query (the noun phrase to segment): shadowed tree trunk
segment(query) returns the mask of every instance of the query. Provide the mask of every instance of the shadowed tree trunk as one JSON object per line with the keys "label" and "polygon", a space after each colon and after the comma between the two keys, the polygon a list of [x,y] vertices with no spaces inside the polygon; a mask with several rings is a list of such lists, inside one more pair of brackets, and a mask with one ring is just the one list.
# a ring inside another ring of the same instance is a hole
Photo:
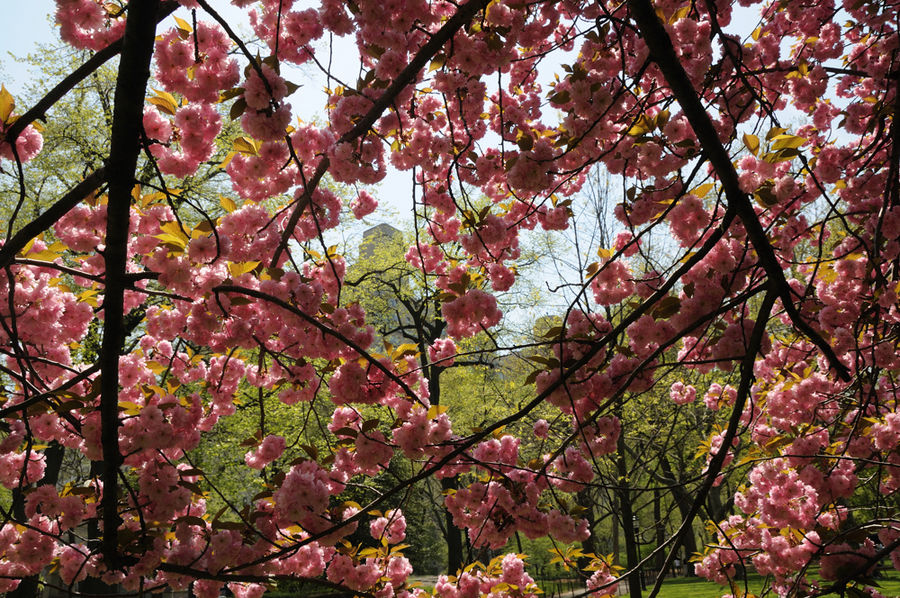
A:
{"label": "shadowed tree trunk", "polygon": [[[101,369],[101,394],[100,399],[102,462],[92,464],[92,473],[98,469],[104,488],[98,518],[102,518],[103,528],[99,547],[107,566],[114,569],[120,565],[121,555],[119,550],[118,477],[122,459],[119,449],[119,388],[118,371],[119,357],[126,332],[124,318],[124,297],[131,198],[142,132],[143,107],[153,50],[159,0],[133,1],[127,5],[127,17],[115,94],[108,174],[108,202],[104,257],[105,267],[104,318],[103,337],[99,358]],[[87,590],[99,593],[110,593],[115,591],[98,580],[92,580]],[[89,535],[96,536],[99,521],[95,521]]]}
{"label": "shadowed tree trunk", "polygon": [[620,432],[618,443],[618,449],[616,457],[617,475],[618,473],[617,491],[620,507],[619,511],[625,540],[626,558],[626,565],[629,570],[633,570],[628,577],[629,594],[631,598],[641,598],[642,594],[641,588],[640,571],[638,567],[639,557],[636,534],[633,517],[634,513],[632,508],[631,493],[628,487],[628,473],[625,458],[625,445],[624,432]]}
{"label": "shadowed tree trunk", "polygon": [[[594,500],[588,487],[577,493],[575,500],[577,504],[585,509],[583,516],[588,522],[588,528],[591,532],[590,536],[582,542],[582,548],[583,552],[596,555],[598,551],[594,527],[595,523],[593,506]],[[578,562],[578,566],[583,570],[590,562],[590,557],[582,557]]]}
{"label": "shadowed tree trunk", "polygon": [[[672,494],[682,520],[688,516],[693,502],[693,498],[677,480],[672,470],[671,465],[665,456],[660,456],[660,465],[663,472],[671,486]],[[696,540],[693,530],[688,530],[683,537],[679,549],[683,547],[684,551],[685,563],[694,553],[698,552]],[[686,575],[691,576],[695,575],[693,567],[685,566]]]}
{"label": "shadowed tree trunk", "polygon": [[[463,567],[463,546],[461,532],[453,523],[452,515],[449,510],[445,510],[445,538],[447,546],[447,573],[452,576]],[[458,490],[458,478],[456,476],[448,478],[441,479],[441,486],[442,490]]]}
{"label": "shadowed tree trunk", "polygon": [[[658,547],[664,544],[666,537],[665,523],[662,519],[661,512],[661,490],[655,487],[653,497],[653,515],[654,521],[656,546]],[[655,566],[658,571],[662,571],[665,566],[665,551],[659,551],[656,556]]]}
{"label": "shadowed tree trunk", "polygon": [[[463,568],[463,546],[461,532],[454,524],[452,515],[449,510],[445,510],[444,515],[445,520],[443,530],[447,547],[447,574],[452,575]],[[435,405],[440,405],[440,379],[443,368],[432,365],[426,369],[429,386],[431,403]],[[424,338],[420,333],[419,345],[421,353],[425,354],[430,343],[440,336],[443,325],[434,330],[429,331],[434,338]],[[442,491],[459,489],[457,475],[449,478],[444,478],[440,480]],[[425,331],[429,329],[416,320],[417,331]]]}
{"label": "shadowed tree trunk", "polygon": [[[46,465],[44,476],[40,485],[49,485],[56,486],[58,479],[64,452],[64,448],[54,441],[45,451]],[[7,598],[33,598],[39,595],[39,576],[32,576],[22,580],[16,589],[6,594]],[[16,487],[13,491],[13,500],[12,507],[16,518],[21,521],[26,520],[25,511],[25,491]]]}

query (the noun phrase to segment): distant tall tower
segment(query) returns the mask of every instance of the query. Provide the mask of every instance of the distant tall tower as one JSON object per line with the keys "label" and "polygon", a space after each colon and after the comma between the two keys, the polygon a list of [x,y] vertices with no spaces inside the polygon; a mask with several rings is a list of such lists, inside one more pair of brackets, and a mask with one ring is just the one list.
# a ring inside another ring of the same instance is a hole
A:
{"label": "distant tall tower", "polygon": [[400,242],[403,236],[402,232],[396,228],[386,223],[382,223],[366,230],[363,234],[363,239],[360,246],[359,257],[360,261],[372,258],[379,247],[386,246]]}
{"label": "distant tall tower", "polygon": [[408,271],[409,267],[404,258],[406,247],[403,243],[404,234],[399,230],[385,222],[365,230],[358,251],[358,259],[351,267],[352,277],[363,276],[367,271],[378,273],[368,278],[357,290],[367,311],[367,322],[372,325],[381,337],[396,346],[414,339],[407,335],[413,333],[411,317],[400,298],[409,292]]}

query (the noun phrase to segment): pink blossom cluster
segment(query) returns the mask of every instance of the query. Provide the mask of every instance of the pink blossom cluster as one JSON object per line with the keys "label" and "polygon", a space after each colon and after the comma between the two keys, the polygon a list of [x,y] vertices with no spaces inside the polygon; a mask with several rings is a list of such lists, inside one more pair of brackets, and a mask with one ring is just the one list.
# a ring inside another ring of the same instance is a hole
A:
{"label": "pink blossom cluster", "polygon": [[[171,126],[161,121],[166,120],[156,110],[146,108],[144,118],[145,128],[159,143],[151,144],[151,151],[158,160],[159,169],[164,173],[182,178],[194,174],[201,163],[209,159],[215,149],[215,139],[221,129],[221,118],[212,104],[198,103],[178,108]],[[180,150],[176,149],[174,141],[180,146]]]}
{"label": "pink blossom cluster", "polygon": [[614,596],[618,595],[618,590],[617,577],[612,570],[608,563],[600,559],[594,559],[591,565],[595,570],[587,582],[587,588],[592,591],[590,595],[595,598],[601,598],[605,596]]}
{"label": "pink blossom cluster", "polygon": [[[43,137],[36,127],[32,125],[28,125],[16,138],[14,143],[15,151],[8,141],[0,141],[0,157],[4,158],[13,162],[17,160],[22,163],[30,161],[40,152],[43,147]],[[3,123],[0,123],[0,139],[5,139],[7,126]]]}
{"label": "pink blossom cluster", "polygon": [[325,17],[314,9],[310,8],[304,10],[288,9],[283,3],[263,2],[261,12],[251,11],[251,25],[258,36],[268,44],[273,53],[277,50],[279,59],[296,64],[302,64],[313,56],[309,44],[322,36],[324,32],[323,21]]}
{"label": "pink blossom cluster", "polygon": [[406,528],[407,524],[402,512],[398,510],[389,510],[384,515],[373,520],[370,524],[370,532],[373,538],[377,540],[385,539],[389,544],[398,544],[404,540],[406,536]]}
{"label": "pink blossom cluster", "polygon": [[[485,441],[476,446],[472,455],[481,469],[491,474],[489,482],[475,482],[448,495],[445,499],[445,504],[452,515],[455,524],[468,530],[470,541],[477,546],[499,547],[504,545],[513,533],[520,531],[531,539],[550,534],[562,542],[580,541],[588,537],[587,520],[574,518],[558,509],[547,509],[541,505],[543,493],[551,485],[564,491],[584,486],[566,481],[572,479],[583,483],[592,479],[593,474],[583,457],[572,447],[566,453],[568,460],[554,461],[554,475],[540,476],[519,464],[519,439],[504,434],[500,439]],[[575,478],[567,477],[574,472]]]}
{"label": "pink blossom cluster", "polygon": [[374,212],[378,205],[377,199],[366,190],[362,190],[352,202],[350,207],[355,218],[362,219]]}
{"label": "pink blossom cluster", "polygon": [[274,141],[262,142],[255,155],[236,153],[229,162],[226,168],[234,190],[242,197],[257,202],[288,191],[295,183],[298,168],[293,164],[289,164],[289,153],[285,144]]}
{"label": "pink blossom cluster", "polygon": [[313,461],[305,461],[291,467],[282,484],[274,494],[275,513],[281,520],[298,523],[309,529],[321,528],[331,496],[343,490],[343,483],[331,477],[328,472]]}
{"label": "pink blossom cluster", "polygon": [[189,102],[213,104],[218,101],[220,91],[229,89],[239,82],[238,63],[230,54],[232,43],[220,26],[201,21],[197,25],[196,30],[188,34],[183,29],[173,28],[157,38],[154,55],[156,66],[156,78],[167,92],[182,94]]}
{"label": "pink blossom cluster", "polygon": [[475,598],[485,595],[491,596],[504,595],[507,591],[496,587],[503,583],[505,587],[515,586],[523,598],[533,598],[536,594],[537,588],[533,579],[525,570],[524,563],[518,555],[512,554],[506,554],[495,558],[488,566],[486,570],[474,569],[461,572],[457,578],[444,575],[439,576],[433,593],[441,598]]}
{"label": "pink blossom cluster", "polygon": [[255,450],[248,452],[245,456],[245,463],[250,467],[254,469],[260,469],[279,458],[284,451],[286,446],[286,442],[284,437],[275,435],[267,435]]}
{"label": "pink blossom cluster", "polygon": [[356,559],[346,555],[338,554],[332,560],[328,568],[328,579],[334,582],[358,591],[369,589],[375,589],[374,594],[380,598],[390,598],[396,595],[400,598],[410,598],[414,596],[421,596],[421,590],[408,591],[402,588],[406,579],[412,570],[408,560],[403,556],[388,558],[383,563],[374,558],[368,558],[356,563]]}
{"label": "pink blossom cluster", "polygon": [[60,27],[60,37],[66,42],[77,48],[81,48],[96,51],[103,48],[123,35],[125,27],[125,11],[118,8],[113,9],[100,0],[57,0],[56,20]]}
{"label": "pink blossom cluster", "polygon": [[443,367],[451,367],[454,363],[454,359],[457,353],[457,348],[453,340],[449,338],[441,338],[435,340],[429,348],[429,361]]}
{"label": "pink blossom cluster", "polygon": [[497,306],[496,298],[492,295],[479,289],[470,289],[457,298],[442,304],[441,311],[444,318],[448,323],[448,333],[452,336],[458,338],[464,338],[472,336],[484,329],[492,327],[500,321],[502,314]]}
{"label": "pink blossom cluster", "polygon": [[451,439],[452,425],[448,415],[443,413],[432,416],[425,407],[411,408],[403,405],[397,412],[403,422],[393,432],[392,440],[405,455],[411,458],[419,458],[427,453],[435,454],[443,443]]}

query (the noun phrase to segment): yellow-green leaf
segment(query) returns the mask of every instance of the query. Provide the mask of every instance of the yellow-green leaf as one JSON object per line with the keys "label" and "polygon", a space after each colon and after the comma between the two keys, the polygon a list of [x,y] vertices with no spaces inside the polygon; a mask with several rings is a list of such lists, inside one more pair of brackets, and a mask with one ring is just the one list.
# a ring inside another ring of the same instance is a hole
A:
{"label": "yellow-green leaf", "polygon": [[99,295],[99,291],[94,289],[89,289],[84,291],[78,295],[78,302],[86,303],[92,307],[100,307],[96,297]]}
{"label": "yellow-green leaf", "polygon": [[447,411],[447,406],[443,405],[434,405],[429,408],[427,414],[427,418],[432,419],[439,416]]}
{"label": "yellow-green leaf", "polygon": [[703,198],[714,189],[715,186],[714,183],[706,183],[694,188],[689,192],[693,195],[698,198]]}
{"label": "yellow-green leaf", "polygon": [[780,134],[773,137],[772,148],[773,150],[777,150],[789,148],[792,149],[796,149],[802,146],[807,140],[798,136],[786,134]]}
{"label": "yellow-green leaf", "polygon": [[188,236],[182,229],[178,222],[174,221],[170,221],[160,225],[160,230],[181,240],[186,244],[189,240]]}
{"label": "yellow-green leaf", "polygon": [[394,349],[391,357],[395,360],[399,359],[407,355],[418,355],[418,347],[413,343],[403,343]]}
{"label": "yellow-green leaf", "polygon": [[161,241],[162,241],[164,245],[175,251],[183,251],[187,245],[187,241],[182,236],[178,236],[167,233],[161,234],[153,236]]}
{"label": "yellow-green leaf", "polygon": [[559,105],[566,104],[571,100],[571,96],[569,90],[564,90],[555,93],[551,95],[548,99],[551,103]]}
{"label": "yellow-green leaf", "polygon": [[224,196],[220,196],[219,200],[220,204],[227,213],[230,213],[237,210],[237,206],[235,202],[229,198]]}
{"label": "yellow-green leaf", "polygon": [[230,109],[229,114],[230,119],[235,120],[241,116],[245,112],[247,108],[246,100],[242,97],[238,97],[235,101]]}
{"label": "yellow-green leaf", "polygon": [[446,61],[446,56],[442,54],[437,54],[431,62],[429,68],[429,72],[437,70],[441,68],[445,65]]}
{"label": "yellow-green leaf", "polygon": [[133,402],[129,401],[119,401],[118,404],[119,408],[127,415],[139,415],[141,408],[141,406]]}
{"label": "yellow-green leaf", "polygon": [[51,262],[60,256],[61,253],[66,249],[65,245],[57,241],[47,247],[42,251],[38,252],[28,253],[25,257],[36,260]]}
{"label": "yellow-green leaf", "polygon": [[747,148],[754,156],[758,155],[760,144],[759,138],[755,135],[749,134],[743,134],[743,140],[744,144]]}
{"label": "yellow-green leaf", "polygon": [[13,97],[3,85],[0,85],[0,122],[6,123],[12,113],[15,106],[15,102]]}
{"label": "yellow-green leaf", "polygon": [[682,7],[675,11],[669,21],[670,24],[677,22],[677,21],[687,17],[689,14],[691,9],[691,5],[689,4],[683,7]]}
{"label": "yellow-green leaf", "polygon": [[244,136],[234,139],[233,146],[234,150],[247,155],[258,155],[260,145],[259,142],[251,138]]}
{"label": "yellow-green leaf", "polygon": [[175,115],[178,107],[178,103],[174,96],[167,92],[155,89],[152,90],[156,93],[156,95],[147,99],[148,103],[155,105],[162,111],[171,115]]}
{"label": "yellow-green leaf", "polygon": [[534,140],[532,136],[525,132],[520,129],[517,136],[516,142],[521,151],[529,151],[533,148],[534,144]]}
{"label": "yellow-green leaf", "polygon": [[175,20],[177,25],[177,29],[181,30],[188,34],[192,33],[193,29],[191,25],[186,21],[182,19],[177,16],[173,16],[174,20]]}
{"label": "yellow-green leaf", "polygon": [[232,277],[237,277],[253,270],[259,265],[260,261],[252,261],[250,262],[237,262],[239,263],[229,262],[228,266],[228,270]]}
{"label": "yellow-green leaf", "polygon": [[766,140],[770,140],[779,135],[785,132],[787,129],[779,127],[774,127],[766,134]]}
{"label": "yellow-green leaf", "polygon": [[639,137],[649,132],[653,129],[654,123],[643,114],[638,117],[630,128],[627,133],[630,136]]}

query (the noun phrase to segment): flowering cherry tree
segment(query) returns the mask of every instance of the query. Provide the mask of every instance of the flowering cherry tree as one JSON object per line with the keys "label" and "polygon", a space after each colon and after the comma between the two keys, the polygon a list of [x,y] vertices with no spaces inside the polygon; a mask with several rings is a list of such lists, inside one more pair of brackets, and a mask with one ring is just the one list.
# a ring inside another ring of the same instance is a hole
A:
{"label": "flowering cherry tree", "polygon": [[[215,597],[226,582],[236,595],[254,597],[281,580],[303,580],[367,596],[421,598],[428,592],[410,585],[404,513],[387,505],[423,478],[458,478],[443,504],[474,547],[501,550],[516,533],[568,543],[588,541],[592,528],[566,497],[591,487],[605,460],[621,449],[622,406],[639,399],[693,403],[726,413],[725,424],[701,445],[706,465],[677,531],[656,547],[670,566],[712,488],[730,476],[744,476],[730,516],[717,522],[696,571],[727,584],[743,565],[764,574],[777,594],[824,595],[851,586],[862,592],[875,565],[888,558],[900,569],[900,413],[898,409],[900,310],[900,39],[896,4],[870,1],[682,1],[359,0],[310,2],[232,0],[233,9],[247,9],[254,46],[206,0],[56,0],[62,40],[94,55],[24,112],[6,88],[0,91],[0,166],[19,180],[21,205],[30,182],[26,163],[43,149],[39,120],[78,83],[116,54],[119,62],[108,160],[29,221],[17,208],[0,251],[0,336],[3,340],[0,481],[11,492],[0,527],[0,589],[23,592],[44,582],[91,592],[101,583],[129,592],[192,586],[195,596]],[[533,400],[473,432],[456,427],[447,409],[431,403],[423,367],[453,359],[459,342],[495,328],[503,317],[495,295],[514,287],[521,240],[530,230],[565,231],[590,169],[603,168],[621,181],[615,246],[602,248],[578,279],[558,281],[578,289],[545,343],[548,353],[522,385],[534,384]],[[439,293],[446,334],[427,350],[381,349],[360,305],[342,301],[346,257],[320,246],[328,231],[377,210],[377,193],[360,187],[383,180],[389,168],[411,173],[418,235],[405,257]],[[299,418],[294,436],[268,434],[262,416],[257,442],[236,460],[265,476],[266,490],[247,503],[206,509],[216,485],[192,460],[192,453],[252,392],[304,412],[327,410],[328,447],[295,458],[310,419]],[[433,594],[442,598],[533,595],[537,589],[520,556],[511,553],[438,579]],[[291,103],[318,97],[283,75],[299,64],[329,72],[329,39],[353,39],[358,49],[359,81],[329,81],[322,123],[297,121]],[[220,201],[185,202],[178,186],[212,158],[228,118],[241,124],[224,171],[232,191]],[[413,473],[361,504],[341,496],[355,481],[384,471],[395,458],[414,462]],[[620,572],[602,554],[586,557],[585,593],[614,594]],[[506,427],[543,408],[553,414],[527,435],[536,457]],[[642,243],[655,234],[671,239],[668,258],[647,255]],[[717,370],[729,381],[715,388],[696,388],[691,375]],[[65,453],[87,464],[80,476],[60,469]],[[95,353],[83,349],[100,335]]]}

